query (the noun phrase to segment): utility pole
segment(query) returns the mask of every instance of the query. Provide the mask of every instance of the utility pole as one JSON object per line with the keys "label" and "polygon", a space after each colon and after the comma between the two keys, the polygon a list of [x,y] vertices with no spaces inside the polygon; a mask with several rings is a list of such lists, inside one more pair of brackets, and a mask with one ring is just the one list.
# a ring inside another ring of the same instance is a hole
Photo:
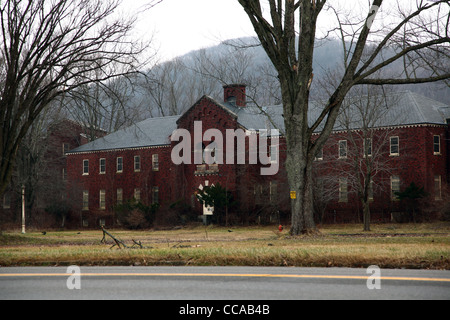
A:
{"label": "utility pole", "polygon": [[22,185],[22,234],[23,234],[27,233],[25,231],[25,185]]}

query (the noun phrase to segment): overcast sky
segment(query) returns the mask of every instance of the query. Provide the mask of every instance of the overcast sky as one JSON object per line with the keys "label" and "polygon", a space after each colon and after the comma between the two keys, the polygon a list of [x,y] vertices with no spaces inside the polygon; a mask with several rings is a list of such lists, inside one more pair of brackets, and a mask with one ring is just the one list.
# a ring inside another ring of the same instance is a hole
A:
{"label": "overcast sky", "polygon": [[[253,29],[244,11],[237,0],[165,0],[140,16],[137,32],[147,37],[153,34],[152,44],[156,46],[162,59],[166,60],[200,48],[215,45],[225,40],[245,36],[255,36]],[[138,10],[150,0],[123,0],[126,5],[125,10]]]}
{"label": "overcast sky", "polygon": [[[147,39],[153,35],[152,45],[158,50],[158,55],[161,60],[168,60],[184,54],[191,51],[210,46],[216,45],[225,40],[248,36],[255,36],[254,30],[247,16],[237,0],[164,0],[149,10],[143,13],[142,8],[152,2],[156,2],[158,0],[123,0],[124,11],[134,15],[137,11],[140,18],[136,32],[137,36]],[[346,10],[358,20],[367,15],[371,0],[334,0],[329,2],[340,10]],[[386,20],[394,16],[391,11],[396,9],[399,2],[405,8],[415,6],[416,0],[386,0],[383,6],[383,14],[379,12],[377,16],[377,21]],[[335,18],[330,11],[324,10],[319,18],[319,22],[322,26],[335,22]]]}

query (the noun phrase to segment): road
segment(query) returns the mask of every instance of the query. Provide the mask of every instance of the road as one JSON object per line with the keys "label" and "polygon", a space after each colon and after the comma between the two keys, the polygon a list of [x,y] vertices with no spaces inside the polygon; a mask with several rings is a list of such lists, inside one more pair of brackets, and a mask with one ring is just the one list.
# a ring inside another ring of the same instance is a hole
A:
{"label": "road", "polygon": [[103,300],[230,300],[293,300],[326,299],[353,300],[358,299],[369,300],[412,299],[416,300],[427,299],[450,300],[450,271],[410,270],[375,270],[371,273],[364,269],[328,268],[286,268],[222,267],[83,267],[69,271],[66,267],[34,267],[32,268],[0,268],[0,300]]}

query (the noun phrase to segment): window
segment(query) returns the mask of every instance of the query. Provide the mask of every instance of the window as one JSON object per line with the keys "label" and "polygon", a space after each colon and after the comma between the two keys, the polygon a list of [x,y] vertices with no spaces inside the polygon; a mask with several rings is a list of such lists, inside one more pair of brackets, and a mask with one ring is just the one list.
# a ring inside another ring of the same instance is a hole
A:
{"label": "window", "polygon": [[117,205],[122,205],[123,203],[123,189],[117,189]]}
{"label": "window", "polygon": [[83,200],[82,207],[84,211],[90,210],[89,209],[89,191],[85,191],[87,190],[83,191]]}
{"label": "window", "polygon": [[364,142],[364,157],[371,157],[372,155],[372,139],[370,138],[366,138]]}
{"label": "window", "polygon": [[83,160],[83,175],[89,175],[89,160]]}
{"label": "window", "polygon": [[399,156],[399,137],[391,137],[390,140],[390,155],[393,156]]}
{"label": "window", "polygon": [[3,209],[10,209],[11,207],[11,198],[10,193],[5,193],[3,199]]}
{"label": "window", "polygon": [[153,204],[159,204],[159,187],[153,187],[152,192],[152,196]]}
{"label": "window", "polygon": [[141,170],[141,157],[139,156],[135,156],[134,159],[134,171],[136,172],[140,172]]}
{"label": "window", "polygon": [[138,188],[137,187],[134,191],[134,199],[138,202],[142,201],[141,200],[141,190]]}
{"label": "window", "polygon": [[122,173],[123,171],[123,159],[122,157],[118,157],[117,160],[117,171],[118,173]]}
{"label": "window", "polygon": [[159,171],[159,156],[158,154],[154,154],[153,156],[152,154],[152,165],[153,171]]}
{"label": "window", "polygon": [[101,160],[100,158],[100,174],[105,174],[106,172],[106,159],[102,158]]}
{"label": "window", "polygon": [[442,178],[440,175],[436,175],[434,179],[434,183],[435,187],[434,188],[435,196],[435,200],[442,200]]}
{"label": "window", "polygon": [[400,192],[400,178],[397,176],[392,176],[391,179],[391,199],[395,201],[398,201],[399,199],[396,193]]}
{"label": "window", "polygon": [[441,136],[438,135],[434,136],[433,141],[433,145],[434,155],[439,155],[441,154],[440,145],[440,137]]}
{"label": "window", "polygon": [[343,159],[347,158],[347,141],[345,140],[341,141],[339,141],[339,158]]}
{"label": "window", "polygon": [[346,178],[340,178],[339,181],[339,202],[348,202],[348,182]]}
{"label": "window", "polygon": [[100,190],[99,205],[100,210],[105,210],[106,208],[106,191],[104,190]]}

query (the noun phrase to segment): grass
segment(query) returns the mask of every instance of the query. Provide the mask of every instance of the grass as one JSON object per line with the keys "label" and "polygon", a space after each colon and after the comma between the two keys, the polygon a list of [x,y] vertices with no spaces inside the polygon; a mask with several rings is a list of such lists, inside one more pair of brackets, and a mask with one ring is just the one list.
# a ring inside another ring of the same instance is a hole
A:
{"label": "grass", "polygon": [[[50,231],[44,235],[37,231],[23,235],[18,232],[5,232],[0,237],[0,266],[107,265],[149,265],[232,266],[290,266],[313,267],[364,267],[375,265],[384,268],[413,268],[450,270],[450,223],[431,223],[429,224],[385,224],[373,225],[371,232],[362,233],[362,225],[328,225],[320,227],[320,235],[312,237],[289,237],[286,231],[279,235],[276,227],[223,228],[215,227],[189,227],[178,230],[162,231],[137,231],[109,230],[113,235],[126,243],[129,248],[118,249],[111,238],[106,237],[107,243],[101,243],[102,231]],[[133,245],[133,240],[140,241],[142,248]]]}

